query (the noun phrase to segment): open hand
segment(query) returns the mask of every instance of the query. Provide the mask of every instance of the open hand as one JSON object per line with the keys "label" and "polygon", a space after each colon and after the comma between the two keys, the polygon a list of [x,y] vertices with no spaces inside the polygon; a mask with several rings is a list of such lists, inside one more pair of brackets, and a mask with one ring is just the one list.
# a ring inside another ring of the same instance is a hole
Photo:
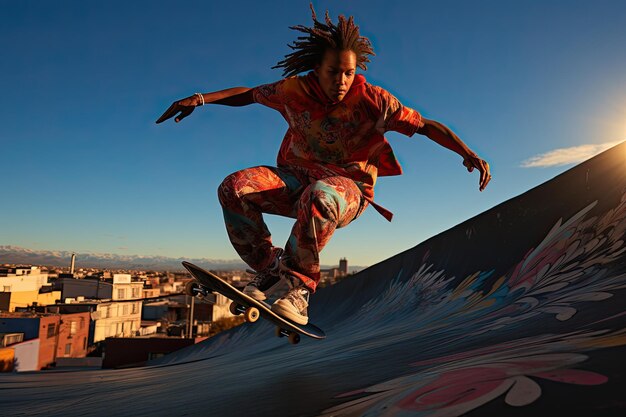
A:
{"label": "open hand", "polygon": [[482,159],[475,154],[471,153],[463,160],[463,165],[467,168],[468,172],[473,172],[474,168],[478,169],[480,173],[479,191],[483,191],[491,179],[490,168],[488,163]]}
{"label": "open hand", "polygon": [[174,116],[176,116],[175,121],[177,123],[183,119],[191,114],[197,106],[201,104],[198,95],[194,95],[184,99],[176,101],[164,112],[156,122],[158,124],[164,121],[169,119]]}

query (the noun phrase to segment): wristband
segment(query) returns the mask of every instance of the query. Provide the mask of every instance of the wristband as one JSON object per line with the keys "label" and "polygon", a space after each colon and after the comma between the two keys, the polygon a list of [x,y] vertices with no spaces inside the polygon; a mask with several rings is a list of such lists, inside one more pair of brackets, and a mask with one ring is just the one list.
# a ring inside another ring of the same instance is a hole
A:
{"label": "wristband", "polygon": [[201,104],[198,106],[202,106],[206,103],[205,102],[204,98],[202,94],[197,92],[197,93],[194,94],[198,96],[199,96],[201,100]]}

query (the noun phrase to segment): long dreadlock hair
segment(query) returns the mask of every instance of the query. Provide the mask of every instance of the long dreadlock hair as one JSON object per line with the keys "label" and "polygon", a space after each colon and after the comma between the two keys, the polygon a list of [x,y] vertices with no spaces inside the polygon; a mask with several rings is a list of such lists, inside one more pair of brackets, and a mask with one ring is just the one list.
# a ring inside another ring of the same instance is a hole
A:
{"label": "long dreadlock hair", "polygon": [[290,29],[305,33],[307,36],[300,36],[289,46],[294,52],[285,55],[285,59],[272,68],[284,68],[282,76],[289,77],[307,71],[313,70],[321,61],[326,49],[352,50],[356,55],[357,66],[363,70],[367,70],[366,62],[371,62],[368,55],[375,55],[370,40],[365,37],[360,36],[359,27],[354,24],[353,15],[347,19],[342,15],[338,15],[338,24],[334,26],[327,9],[325,17],[325,24],[318,21],[312,2],[310,7],[314,24],[312,28],[300,25],[290,27]]}

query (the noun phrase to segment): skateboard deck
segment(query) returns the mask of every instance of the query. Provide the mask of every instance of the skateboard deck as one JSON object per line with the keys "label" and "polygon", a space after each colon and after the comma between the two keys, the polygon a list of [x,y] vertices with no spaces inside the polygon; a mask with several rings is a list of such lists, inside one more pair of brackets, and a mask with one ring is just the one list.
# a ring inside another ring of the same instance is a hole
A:
{"label": "skateboard deck", "polygon": [[186,293],[193,296],[206,295],[206,290],[220,293],[233,301],[230,306],[231,313],[236,314],[243,314],[247,322],[253,322],[257,321],[259,317],[263,318],[271,322],[277,326],[275,334],[280,337],[284,336],[288,337],[289,342],[296,345],[300,340],[300,334],[316,339],[323,339],[326,337],[324,332],[316,326],[310,323],[304,325],[300,325],[278,315],[272,311],[270,305],[262,301],[256,300],[240,291],[218,276],[191,263],[185,261],[181,263],[191,274],[200,286],[193,287],[194,283],[186,289]]}

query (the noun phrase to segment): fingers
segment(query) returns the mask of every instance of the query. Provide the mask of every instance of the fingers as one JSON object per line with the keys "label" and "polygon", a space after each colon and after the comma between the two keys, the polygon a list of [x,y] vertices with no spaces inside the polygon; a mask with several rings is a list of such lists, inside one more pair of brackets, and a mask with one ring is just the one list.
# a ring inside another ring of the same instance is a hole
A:
{"label": "fingers", "polygon": [[179,122],[183,119],[188,116],[193,112],[194,108],[195,107],[186,107],[182,109],[180,114],[175,118],[175,122],[177,123]]}
{"label": "fingers", "polygon": [[178,102],[174,102],[157,120],[156,123],[159,124],[175,115],[178,111],[177,109],[176,111],[177,103]]}
{"label": "fingers", "polygon": [[479,190],[482,191],[484,190],[490,181],[492,177],[491,177],[489,164],[485,161],[481,160],[482,164],[481,174],[480,181]]}
{"label": "fingers", "polygon": [[490,168],[488,163],[480,158],[474,154],[472,154],[463,161],[463,165],[467,168],[468,172],[473,172],[474,168],[478,169],[480,173],[479,186],[479,190],[483,191],[491,180]]}
{"label": "fingers", "polygon": [[189,102],[189,98],[181,100],[175,102],[157,119],[156,123],[158,124],[173,117],[179,113],[181,113],[175,118],[175,122],[179,122],[183,119],[188,116],[194,111],[195,105]]}

